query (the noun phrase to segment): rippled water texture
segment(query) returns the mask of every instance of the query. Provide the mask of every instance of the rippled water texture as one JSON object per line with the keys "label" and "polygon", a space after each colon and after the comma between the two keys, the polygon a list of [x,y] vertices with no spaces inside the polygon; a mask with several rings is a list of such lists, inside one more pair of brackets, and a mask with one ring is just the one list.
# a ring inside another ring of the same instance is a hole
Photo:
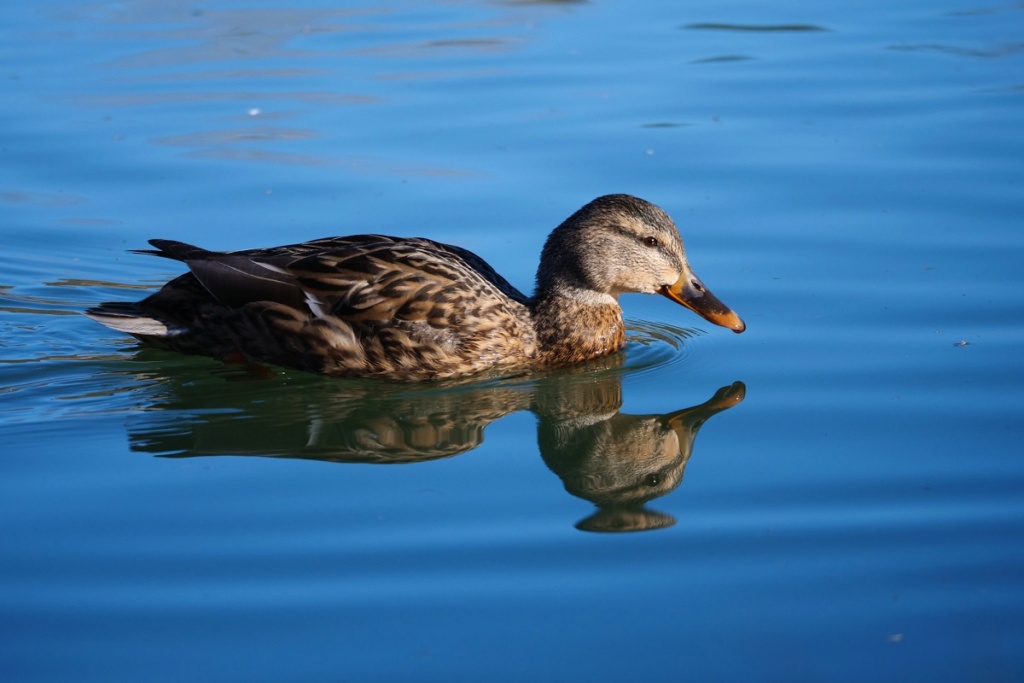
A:
{"label": "rippled water texture", "polygon": [[[922,3],[428,2],[375,5],[135,1],[87,4],[48,0],[10,5],[0,12],[0,673],[2,681],[354,680],[359,681],[1016,681],[1024,679],[1024,366],[1024,48],[1022,4]],[[146,349],[80,315],[99,301],[136,300],[181,272],[180,264],[130,252],[157,236],[228,250],[362,232],[423,236],[472,249],[527,292],[547,232],[589,199],[612,191],[633,193],[661,205],[679,222],[694,271],[749,324],[743,336],[714,327],[661,297],[623,296],[631,337],[625,353],[570,370],[424,386],[345,381]]]}

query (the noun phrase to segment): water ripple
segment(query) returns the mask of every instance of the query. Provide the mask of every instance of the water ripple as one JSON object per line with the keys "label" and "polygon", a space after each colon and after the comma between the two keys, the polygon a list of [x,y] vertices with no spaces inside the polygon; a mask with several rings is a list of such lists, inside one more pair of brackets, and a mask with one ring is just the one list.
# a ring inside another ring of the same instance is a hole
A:
{"label": "water ripple", "polygon": [[627,345],[624,369],[628,372],[641,375],[689,364],[693,359],[694,340],[704,334],[701,330],[694,328],[682,328],[664,323],[638,320],[627,321]]}

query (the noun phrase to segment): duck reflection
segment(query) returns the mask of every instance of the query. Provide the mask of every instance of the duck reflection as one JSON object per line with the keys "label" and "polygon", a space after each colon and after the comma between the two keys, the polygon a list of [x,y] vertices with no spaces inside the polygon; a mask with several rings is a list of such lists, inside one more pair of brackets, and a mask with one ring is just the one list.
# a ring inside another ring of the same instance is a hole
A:
{"label": "duck reflection", "polygon": [[696,406],[661,415],[633,415],[621,413],[590,414],[583,412],[572,415],[539,412],[538,441],[540,452],[547,466],[561,478],[567,492],[597,504],[598,512],[579,523],[577,528],[593,531],[629,531],[660,528],[673,525],[675,520],[668,515],[644,509],[645,502],[665,495],[679,486],[698,431],[709,418],[740,403],[745,396],[744,384],[737,382],[721,388],[708,400]]}
{"label": "duck reflection", "polygon": [[[647,509],[645,503],[673,491],[680,484],[699,429],[710,417],[742,402],[746,389],[740,381],[719,389],[704,403],[661,415],[622,414],[621,375],[609,360],[604,368],[590,366],[539,378],[493,380],[473,384],[422,388],[291,375],[246,383],[245,390],[220,378],[159,383],[165,391],[161,399],[128,428],[132,449],[168,456],[252,455],[310,459],[344,463],[413,463],[470,452],[482,443],[487,425],[514,412],[529,410],[537,416],[537,440],[544,463],[559,477],[568,493],[597,504],[598,510],[575,526],[588,531],[630,531],[668,527],[676,521],[669,515]],[[235,370],[229,379],[253,379]]]}

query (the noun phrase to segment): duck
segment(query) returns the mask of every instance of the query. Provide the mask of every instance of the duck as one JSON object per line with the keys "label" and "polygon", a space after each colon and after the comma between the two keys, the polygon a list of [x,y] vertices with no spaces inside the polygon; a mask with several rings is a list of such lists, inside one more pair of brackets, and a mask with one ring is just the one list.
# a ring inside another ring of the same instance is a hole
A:
{"label": "duck", "polygon": [[373,234],[323,238],[290,245],[219,252],[168,239],[149,240],[152,249],[132,250],[182,262],[189,270],[139,302],[104,302],[85,311],[85,316],[155,348],[242,362],[263,363],[327,375],[416,382],[465,378],[486,371],[513,373],[575,365],[622,351],[627,340],[619,296],[625,293],[660,294],[712,323],[740,333],[747,327],[740,317],[709,291],[689,266],[678,228],[663,208],[628,194],[610,194],[591,200],[556,227],[543,245],[533,296],[524,295],[471,250],[423,238],[404,238]]}

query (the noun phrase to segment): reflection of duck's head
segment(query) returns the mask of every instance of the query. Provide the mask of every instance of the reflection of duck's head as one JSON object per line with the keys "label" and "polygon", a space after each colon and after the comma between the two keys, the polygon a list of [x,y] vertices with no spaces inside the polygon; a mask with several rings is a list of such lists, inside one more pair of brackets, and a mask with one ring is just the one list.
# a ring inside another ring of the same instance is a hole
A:
{"label": "reflection of duck's head", "polygon": [[640,506],[645,502],[664,495],[679,486],[698,430],[708,418],[739,403],[745,396],[745,386],[738,382],[718,390],[710,400],[697,406],[660,416],[615,414],[556,420],[541,419],[538,428],[538,441],[544,461],[562,480],[568,492],[604,507]]}
{"label": "reflection of duck's head", "polygon": [[561,477],[568,492],[602,506],[611,505],[638,504],[665,494],[679,485],[685,463],[678,436],[660,417],[617,414],[596,422],[584,423],[573,421],[551,424],[541,423],[538,434],[540,450],[549,467]]}

